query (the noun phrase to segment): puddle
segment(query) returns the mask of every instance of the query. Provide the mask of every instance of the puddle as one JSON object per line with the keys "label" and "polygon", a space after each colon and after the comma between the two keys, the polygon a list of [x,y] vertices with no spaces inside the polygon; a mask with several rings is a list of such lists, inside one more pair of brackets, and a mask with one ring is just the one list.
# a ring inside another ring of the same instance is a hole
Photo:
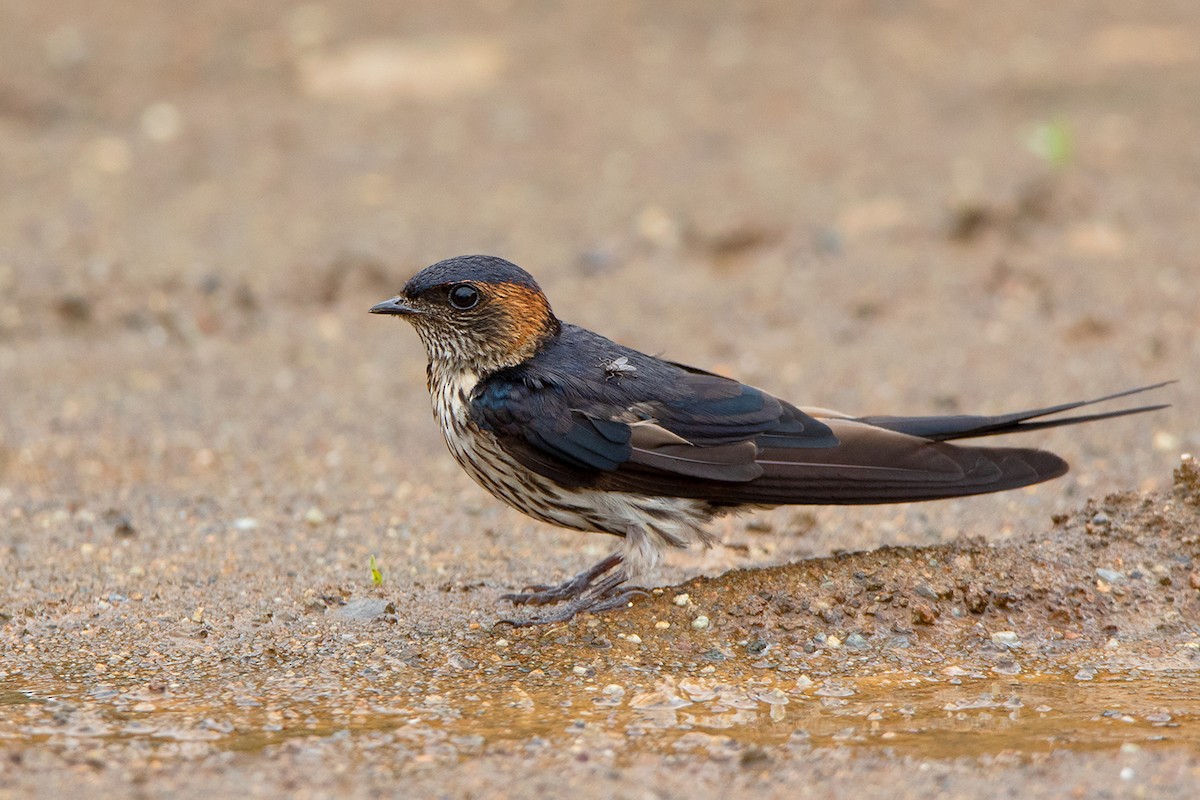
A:
{"label": "puddle", "polygon": [[199,743],[209,750],[253,751],[302,737],[372,738],[374,746],[391,742],[412,752],[454,757],[515,747],[564,746],[578,752],[656,752],[738,756],[757,748],[811,747],[886,748],[899,754],[936,758],[1112,748],[1127,744],[1200,747],[1200,677],[1196,673],[1110,674],[1087,672],[996,677],[917,677],[899,674],[840,679],[800,678],[730,682],[711,676],[653,682],[556,684],[550,679],[469,676],[470,685],[418,692],[412,687],[371,684],[369,693],[326,687],[274,685],[268,693],[238,686],[207,694],[187,695],[174,690],[120,692],[103,686],[75,696],[65,686],[0,690],[0,740],[33,742],[122,741]]}

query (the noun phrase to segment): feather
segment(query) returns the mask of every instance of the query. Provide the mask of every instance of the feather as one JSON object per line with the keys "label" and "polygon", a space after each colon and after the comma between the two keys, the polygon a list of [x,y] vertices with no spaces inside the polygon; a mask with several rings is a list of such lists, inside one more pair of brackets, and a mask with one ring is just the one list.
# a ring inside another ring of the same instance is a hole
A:
{"label": "feather", "polygon": [[[472,418],[479,427],[495,436],[501,448],[526,468],[569,487],[588,487],[643,495],[703,499],[716,505],[861,504],[925,500],[992,492],[1033,484],[1065,474],[1068,464],[1053,453],[1030,448],[987,448],[950,444],[948,440],[1013,432],[1112,418],[1160,408],[1148,406],[1049,420],[1041,418],[1163,386],[1159,384],[1092,400],[997,416],[852,417],[823,409],[801,409],[746,384],[635,352],[578,327],[564,325],[559,337],[521,365],[491,375],[476,386],[471,403]],[[619,361],[630,368],[614,375],[607,366]]]}

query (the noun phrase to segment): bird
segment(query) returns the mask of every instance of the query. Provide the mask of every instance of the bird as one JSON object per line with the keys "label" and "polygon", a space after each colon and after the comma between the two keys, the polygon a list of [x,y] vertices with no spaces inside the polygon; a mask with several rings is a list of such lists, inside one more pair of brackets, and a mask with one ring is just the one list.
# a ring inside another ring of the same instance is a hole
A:
{"label": "bird", "polygon": [[1166,386],[1171,380],[1093,399],[998,415],[856,416],[820,408],[800,407],[737,380],[635,350],[582,327],[559,321],[531,273],[498,256],[466,255],[440,261],[415,274],[397,295],[370,308],[370,313],[398,316],[413,325],[428,357],[426,374],[433,412],[451,454],[471,478],[504,503],[536,519],[569,529],[615,535],[624,542],[600,562],[560,584],[528,586],[501,599],[539,609],[528,616],[500,621],[519,626],[568,621],[580,612],[599,612],[624,607],[641,593],[629,583],[654,571],[666,548],[714,543],[706,524],[721,515],[784,505],[842,505],[904,503],[997,492],[1043,482],[1067,473],[1068,463],[1048,450],[956,444],[961,440],[1105,420],[1163,409],[1165,403],[1061,417],[1066,412]]}

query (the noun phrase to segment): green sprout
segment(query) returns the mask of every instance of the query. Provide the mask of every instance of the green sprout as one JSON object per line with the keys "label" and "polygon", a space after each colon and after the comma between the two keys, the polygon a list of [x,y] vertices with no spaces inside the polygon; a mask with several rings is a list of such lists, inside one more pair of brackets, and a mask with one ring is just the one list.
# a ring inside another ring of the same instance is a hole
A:
{"label": "green sprout", "polygon": [[369,567],[371,575],[371,581],[376,586],[381,586],[383,582],[383,575],[378,566],[377,560],[375,555],[371,553],[369,560]]}
{"label": "green sprout", "polygon": [[1056,169],[1062,169],[1068,165],[1073,155],[1074,143],[1070,127],[1064,118],[1058,117],[1051,120],[1038,123],[1029,132],[1026,143],[1031,151]]}

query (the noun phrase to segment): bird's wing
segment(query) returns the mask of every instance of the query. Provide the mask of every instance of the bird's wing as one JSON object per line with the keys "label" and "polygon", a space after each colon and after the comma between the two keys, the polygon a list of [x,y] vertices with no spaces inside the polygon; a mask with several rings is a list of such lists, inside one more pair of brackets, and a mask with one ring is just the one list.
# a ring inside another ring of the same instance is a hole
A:
{"label": "bird's wing", "polygon": [[[1028,429],[1030,419],[1079,407],[1074,404],[997,417],[908,418],[885,417],[853,418],[813,409],[810,414],[751,387],[712,374],[673,369],[668,382],[658,380],[649,366],[637,378],[612,381],[572,379],[559,383],[508,378],[484,382],[472,398],[474,422],[494,435],[503,449],[526,467],[563,485],[704,499],[720,505],[861,504],[924,500],[991,492],[1033,484],[1064,474],[1068,465],[1057,455],[1036,449],[963,447],[942,440]],[[1061,424],[1141,412],[1148,407],[1065,420]]]}
{"label": "bird's wing", "polygon": [[625,483],[615,476],[638,464],[648,473],[721,482],[746,482],[763,474],[755,459],[765,442],[784,448],[834,447],[838,441],[827,425],[764,392],[719,376],[671,370],[670,381],[654,380],[649,367],[644,367],[638,378],[625,378],[618,382],[569,380],[555,382],[527,381],[515,376],[494,377],[479,386],[472,397],[473,421],[496,436],[507,452],[533,471],[569,485]]}

